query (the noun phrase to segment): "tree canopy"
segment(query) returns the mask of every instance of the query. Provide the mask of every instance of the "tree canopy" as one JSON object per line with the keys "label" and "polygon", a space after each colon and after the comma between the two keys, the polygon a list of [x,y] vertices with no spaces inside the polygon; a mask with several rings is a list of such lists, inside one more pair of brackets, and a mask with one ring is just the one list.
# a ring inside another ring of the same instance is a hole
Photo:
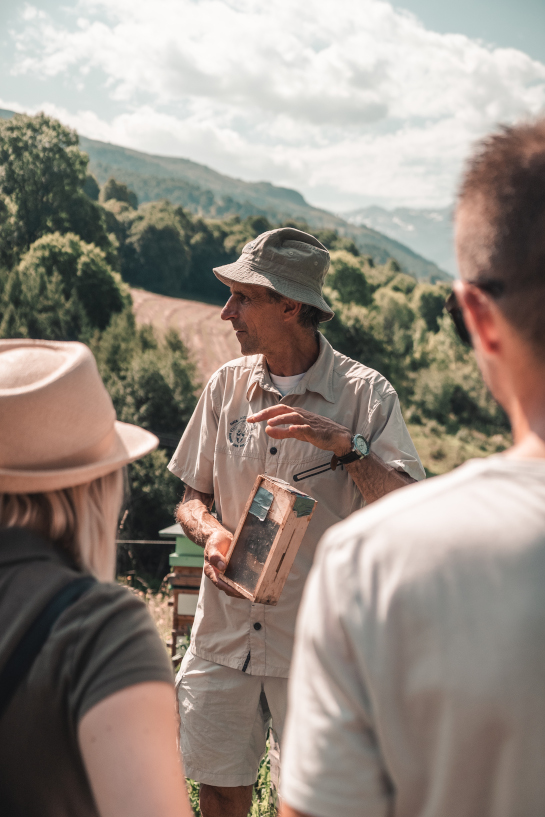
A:
{"label": "tree canopy", "polygon": [[50,232],[75,233],[88,243],[93,243],[105,250],[110,249],[101,208],[84,193],[87,171],[88,157],[79,150],[77,134],[54,119],[43,114],[32,117],[19,114],[9,119],[0,121],[0,237],[2,248],[0,260],[6,264],[15,261],[40,237]]}

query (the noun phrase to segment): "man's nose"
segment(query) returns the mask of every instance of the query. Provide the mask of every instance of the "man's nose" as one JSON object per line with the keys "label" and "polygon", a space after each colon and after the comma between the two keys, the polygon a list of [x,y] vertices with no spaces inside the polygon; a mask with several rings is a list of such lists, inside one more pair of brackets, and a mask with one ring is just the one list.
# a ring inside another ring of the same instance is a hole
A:
{"label": "man's nose", "polygon": [[223,308],[221,314],[221,320],[231,320],[237,318],[237,312],[235,306],[235,299],[231,296]]}

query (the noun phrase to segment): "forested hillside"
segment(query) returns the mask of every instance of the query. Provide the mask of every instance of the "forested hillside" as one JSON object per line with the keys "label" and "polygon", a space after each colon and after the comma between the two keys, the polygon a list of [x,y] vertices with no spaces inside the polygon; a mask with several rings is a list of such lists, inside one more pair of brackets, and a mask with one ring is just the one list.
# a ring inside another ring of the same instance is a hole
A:
{"label": "forested hillside", "polygon": [[[88,158],[80,149],[77,135],[48,116],[19,116],[0,121],[0,337],[34,337],[81,340],[92,347],[120,419],[137,423],[161,435],[166,443],[180,436],[196,403],[198,380],[192,359],[176,331],[162,332],[135,325],[128,284],[168,295],[221,303],[227,291],[211,272],[212,267],[235,259],[246,242],[274,224],[262,216],[206,219],[166,200],[139,205],[135,192],[114,178],[101,185],[88,172]],[[429,473],[439,473],[473,456],[500,449],[506,444],[508,427],[504,415],[488,395],[478,375],[472,353],[459,343],[443,310],[447,285],[422,281],[402,272],[398,261],[377,259],[361,253],[355,242],[331,229],[312,230],[333,253],[325,294],[337,314],[322,330],[338,350],[382,371],[397,388],[416,442]],[[123,534],[128,538],[156,538],[158,528],[168,524],[181,489],[178,481],[167,473],[168,449],[163,447],[131,467],[131,497]]]}
{"label": "forested hillside", "polygon": [[[450,276],[433,262],[407,246],[396,236],[385,235],[370,225],[351,223],[332,213],[309,205],[300,193],[292,189],[275,186],[268,182],[248,182],[224,175],[206,166],[185,159],[152,155],[80,136],[80,145],[90,158],[89,170],[102,186],[112,177],[126,184],[136,193],[141,204],[166,198],[175,205],[181,205],[192,214],[212,218],[263,216],[278,224],[289,218],[305,222],[313,229],[332,229],[354,241],[360,252],[371,255],[380,263],[391,257],[396,259],[402,270],[428,280],[448,280]],[[15,114],[11,111],[0,109],[0,118],[10,118]]]}
{"label": "forested hillside", "polygon": [[267,182],[247,182],[223,175],[207,167],[185,159],[156,156],[81,137],[81,145],[90,157],[90,170],[102,185],[113,176],[135,190],[142,203],[164,199],[183,206],[191,213],[209,218],[228,218],[236,214],[244,219],[250,216],[263,216],[277,224],[287,219],[306,222],[313,230],[322,229],[336,230],[338,234],[352,239],[361,253],[371,255],[382,263],[390,257],[395,258],[403,270],[422,278],[434,280],[448,280],[449,276],[434,263],[408,247],[396,237],[392,238],[366,225],[350,223],[332,213],[309,205],[300,193],[294,190],[275,186]]}

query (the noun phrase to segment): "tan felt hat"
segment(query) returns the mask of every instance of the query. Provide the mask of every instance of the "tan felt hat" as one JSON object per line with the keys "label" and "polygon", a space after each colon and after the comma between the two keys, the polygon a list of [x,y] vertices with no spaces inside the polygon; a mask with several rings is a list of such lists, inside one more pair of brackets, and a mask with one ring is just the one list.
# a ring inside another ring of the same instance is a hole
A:
{"label": "tan felt hat", "polygon": [[249,284],[255,284],[267,287],[296,301],[315,306],[322,311],[321,322],[330,321],[334,314],[322,296],[323,283],[330,264],[329,251],[312,235],[291,227],[285,227],[263,233],[245,245],[241,255],[237,261],[214,269],[215,276],[229,287],[234,281]]}
{"label": "tan felt hat", "polygon": [[15,339],[0,341],[0,493],[31,493],[57,490],[85,483],[112,472],[152,451],[159,444],[156,436],[139,427],[116,421],[115,409],[99,374],[95,360],[89,349],[81,343]]}

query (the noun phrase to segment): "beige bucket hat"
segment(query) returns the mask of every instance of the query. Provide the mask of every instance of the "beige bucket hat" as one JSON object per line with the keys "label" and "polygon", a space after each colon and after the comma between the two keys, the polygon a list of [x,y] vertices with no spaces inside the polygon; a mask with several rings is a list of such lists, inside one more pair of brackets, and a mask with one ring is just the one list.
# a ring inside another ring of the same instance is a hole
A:
{"label": "beige bucket hat", "polygon": [[116,414],[111,400],[99,374],[95,360],[89,349],[82,343],[16,339],[0,341],[0,493],[31,493],[58,490],[88,482],[112,472],[152,451],[159,444],[156,436],[139,427],[116,421]]}
{"label": "beige bucket hat", "polygon": [[234,281],[249,284],[255,284],[267,287],[296,301],[315,306],[322,311],[321,322],[330,321],[334,314],[322,296],[323,283],[330,264],[329,251],[313,236],[295,228],[285,227],[263,233],[245,245],[241,255],[236,262],[213,269],[215,276],[229,287]]}

